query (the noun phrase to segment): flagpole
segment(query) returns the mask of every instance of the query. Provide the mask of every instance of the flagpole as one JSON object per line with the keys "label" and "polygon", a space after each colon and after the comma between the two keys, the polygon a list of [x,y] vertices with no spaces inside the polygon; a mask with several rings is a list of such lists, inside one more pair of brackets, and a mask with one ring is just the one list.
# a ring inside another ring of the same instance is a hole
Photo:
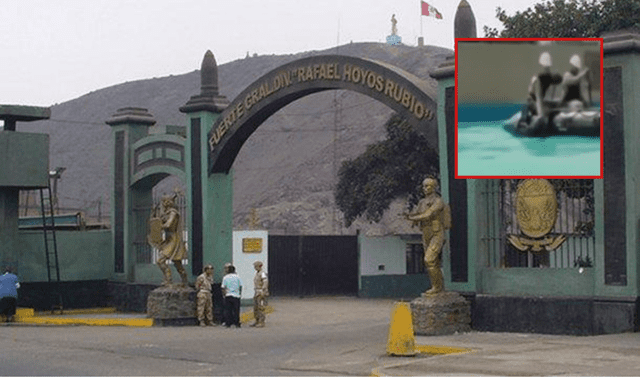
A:
{"label": "flagpole", "polygon": [[423,23],[422,18],[423,20],[422,9],[422,0],[419,0],[420,10],[419,15],[420,13],[420,26],[421,32],[420,36],[424,39],[423,30]]}

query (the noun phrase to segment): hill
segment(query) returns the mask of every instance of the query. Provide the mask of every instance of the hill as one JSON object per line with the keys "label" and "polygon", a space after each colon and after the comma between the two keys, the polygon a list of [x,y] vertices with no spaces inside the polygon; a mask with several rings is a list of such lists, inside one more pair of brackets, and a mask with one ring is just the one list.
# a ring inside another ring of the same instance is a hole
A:
{"label": "hill", "polygon": [[[239,229],[245,227],[251,210],[255,209],[261,226],[276,234],[354,234],[357,228],[369,234],[411,231],[391,213],[379,225],[358,222],[346,230],[342,225],[341,214],[333,204],[333,188],[337,171],[342,160],[356,157],[371,143],[384,139],[384,124],[392,112],[389,108],[373,99],[353,92],[340,90],[320,93],[305,97],[287,106],[268,119],[246,142],[234,164],[234,226]],[[148,109],[159,125],[184,125],[187,117],[178,110],[193,95],[199,93],[200,78],[199,70],[184,74],[128,82],[92,92],[70,101],[52,106],[51,120],[19,124],[19,130],[26,132],[44,132],[50,134],[50,168],[67,167],[57,186],[60,212],[82,211],[90,221],[108,221],[112,179],[111,175],[112,145],[110,127],[104,123],[120,108],[134,106]],[[220,93],[231,100],[259,77],[282,64],[308,56],[324,54],[340,54],[377,60],[395,65],[429,82],[429,94],[435,99],[437,84],[428,74],[453,51],[431,46],[422,47],[394,46],[378,43],[353,43],[326,50],[287,55],[254,56],[219,65]],[[158,194],[170,191],[181,182],[169,177],[155,188]],[[199,67],[201,57],[194,57],[194,66]],[[403,206],[397,202],[395,212]]]}

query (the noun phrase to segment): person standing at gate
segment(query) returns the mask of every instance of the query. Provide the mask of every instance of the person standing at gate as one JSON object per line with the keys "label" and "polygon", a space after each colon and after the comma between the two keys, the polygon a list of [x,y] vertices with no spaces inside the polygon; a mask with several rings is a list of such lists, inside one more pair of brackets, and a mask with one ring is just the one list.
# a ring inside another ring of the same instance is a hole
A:
{"label": "person standing at gate", "polygon": [[7,323],[8,322],[12,321],[16,312],[17,300],[18,295],[17,290],[20,286],[17,276],[12,273],[12,267],[7,267],[4,274],[0,278],[0,314],[4,315]]}
{"label": "person standing at gate", "polygon": [[254,266],[256,273],[254,280],[254,311],[255,323],[250,326],[255,327],[265,327],[265,308],[267,304],[267,298],[269,294],[268,289],[268,280],[266,272],[263,271],[263,263],[260,261],[255,261]]}
{"label": "person standing at gate", "polygon": [[195,283],[195,287],[197,294],[197,315],[200,326],[213,326],[213,309],[212,296],[213,274],[213,266],[209,264],[205,266],[202,274],[198,276]]}
{"label": "person standing at gate", "polygon": [[226,274],[223,278],[221,286],[224,297],[224,321],[227,328],[234,324],[237,328],[241,328],[240,319],[240,302],[242,290],[242,284],[241,280],[235,271],[235,267],[231,264],[225,265],[225,272]]}

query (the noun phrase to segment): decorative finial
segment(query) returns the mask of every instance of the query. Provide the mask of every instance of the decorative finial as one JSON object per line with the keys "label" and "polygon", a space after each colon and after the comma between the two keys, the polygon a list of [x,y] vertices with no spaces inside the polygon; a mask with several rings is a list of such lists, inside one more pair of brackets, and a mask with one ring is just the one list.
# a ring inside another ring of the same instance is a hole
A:
{"label": "decorative finial", "polygon": [[216,61],[214,56],[211,50],[207,50],[204,56],[201,67],[201,95],[213,97],[218,95],[218,70]]}
{"label": "decorative finial", "polygon": [[228,106],[229,102],[224,96],[219,95],[218,76],[218,69],[216,61],[212,52],[208,49],[204,56],[201,67],[201,90],[200,94],[192,96],[184,106],[180,107],[180,111],[184,113],[190,113],[200,111],[222,112]]}
{"label": "decorative finial", "polygon": [[465,0],[461,0],[457,9],[454,22],[454,38],[477,38],[476,21],[469,3]]}

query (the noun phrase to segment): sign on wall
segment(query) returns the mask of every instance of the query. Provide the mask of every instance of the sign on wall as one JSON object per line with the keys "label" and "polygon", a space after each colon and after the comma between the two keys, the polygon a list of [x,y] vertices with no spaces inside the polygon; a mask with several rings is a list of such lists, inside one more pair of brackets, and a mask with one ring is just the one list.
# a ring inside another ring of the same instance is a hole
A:
{"label": "sign on wall", "polygon": [[242,241],[242,249],[243,253],[261,253],[262,251],[262,238],[243,238]]}

